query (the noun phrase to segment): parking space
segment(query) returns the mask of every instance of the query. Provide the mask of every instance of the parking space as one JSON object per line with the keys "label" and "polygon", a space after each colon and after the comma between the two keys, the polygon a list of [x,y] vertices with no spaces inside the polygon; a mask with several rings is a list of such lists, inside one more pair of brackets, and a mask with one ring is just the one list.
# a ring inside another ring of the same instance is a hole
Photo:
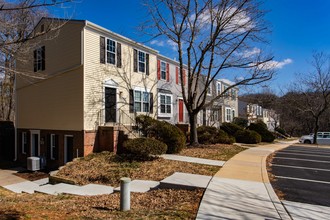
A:
{"label": "parking space", "polygon": [[275,181],[272,181],[273,187],[283,192],[285,200],[319,205],[330,206],[330,201],[329,197],[330,193],[330,148],[321,148],[314,146],[291,146],[278,152],[274,155],[271,168],[273,168],[271,172],[275,177]]}

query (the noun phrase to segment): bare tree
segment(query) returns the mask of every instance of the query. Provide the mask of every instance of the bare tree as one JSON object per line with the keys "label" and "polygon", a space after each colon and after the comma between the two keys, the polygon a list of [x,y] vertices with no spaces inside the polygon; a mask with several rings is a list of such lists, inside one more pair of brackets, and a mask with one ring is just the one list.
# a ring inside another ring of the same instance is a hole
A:
{"label": "bare tree", "polygon": [[[0,0],[0,120],[13,120],[14,100],[14,84],[17,74],[23,74],[29,77],[40,77],[40,75],[35,73],[28,74],[21,72],[21,73],[16,70],[16,61],[24,61],[24,54],[29,52],[31,47],[38,42],[35,40],[48,33],[59,29],[64,23],[59,24],[58,22],[49,22],[42,31],[34,31],[34,28],[39,20],[43,17],[48,15],[46,8],[52,6],[59,5],[70,2],[70,0],[49,1],[29,0],[21,0],[16,2],[10,1]],[[35,44],[32,44],[32,39]]]}
{"label": "bare tree", "polygon": [[[262,36],[264,33],[268,32],[267,26],[263,18],[265,12],[261,10],[259,1],[255,0],[149,0],[146,2],[151,18],[147,23],[151,29],[156,31],[155,36],[166,40],[177,47],[177,54],[179,63],[180,75],[180,81],[183,82],[184,78],[184,64],[187,64],[187,89],[184,88],[184,83],[181,83],[184,102],[188,111],[190,127],[191,131],[190,135],[191,145],[198,144],[196,124],[198,113],[203,109],[212,106],[214,102],[223,96],[232,88],[242,85],[254,85],[268,80],[272,78],[274,64],[271,56],[263,56],[261,50],[255,47],[255,43],[265,43]],[[227,89],[210,100],[206,101],[207,90],[213,81],[229,71],[240,74],[232,75],[236,82]],[[203,88],[199,84],[200,80],[204,82]]]}
{"label": "bare tree", "polygon": [[[326,112],[329,108],[330,100],[330,55],[320,52],[318,53],[314,53],[312,58],[311,65],[313,69],[311,71],[304,74],[298,74],[297,77],[299,77],[292,87],[293,87],[295,92],[301,95],[300,101],[295,101],[296,109],[303,113],[307,113],[313,118],[314,122],[313,130],[314,136],[313,142],[317,144],[317,133],[319,129],[320,125],[320,121],[322,117]],[[300,120],[304,120],[303,118]]]}

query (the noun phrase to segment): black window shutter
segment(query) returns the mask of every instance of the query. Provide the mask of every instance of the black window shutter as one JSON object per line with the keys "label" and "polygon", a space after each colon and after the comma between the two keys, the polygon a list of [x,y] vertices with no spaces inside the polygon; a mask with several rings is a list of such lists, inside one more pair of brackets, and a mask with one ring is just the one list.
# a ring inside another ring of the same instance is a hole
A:
{"label": "black window shutter", "polygon": [[121,43],[118,43],[117,41],[117,67],[120,68],[122,67],[121,52]]}
{"label": "black window shutter", "polygon": [[105,37],[100,36],[100,63],[106,64],[105,63]]}
{"label": "black window shutter", "polygon": [[37,72],[37,50],[35,50],[33,51],[34,61],[34,72]]}
{"label": "black window shutter", "polygon": [[153,103],[154,105],[153,101],[154,103],[153,97],[153,93],[150,93],[150,113],[153,113]]}
{"label": "black window shutter", "polygon": [[134,72],[138,72],[138,67],[137,54],[137,50],[134,49],[134,55],[133,53],[134,58],[133,63],[133,70]]}
{"label": "black window shutter", "polygon": [[53,152],[53,156],[55,160],[58,160],[59,146],[59,135],[55,135],[55,147]]}
{"label": "black window shutter", "polygon": [[42,68],[40,69],[45,70],[45,47],[44,45],[41,49],[42,59]]}
{"label": "black window shutter", "polygon": [[146,75],[149,75],[149,54],[146,54]]}
{"label": "black window shutter", "polygon": [[134,92],[131,88],[129,91],[129,112],[132,113],[134,112]]}

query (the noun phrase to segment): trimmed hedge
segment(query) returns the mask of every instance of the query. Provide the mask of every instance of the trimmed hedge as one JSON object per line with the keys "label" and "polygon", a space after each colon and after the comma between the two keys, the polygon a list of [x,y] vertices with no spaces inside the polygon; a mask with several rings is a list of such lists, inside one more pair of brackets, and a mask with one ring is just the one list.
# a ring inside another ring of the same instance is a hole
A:
{"label": "trimmed hedge", "polygon": [[167,153],[171,154],[180,152],[182,149],[186,147],[186,138],[182,130],[177,127],[176,126],[164,121],[159,121],[152,118],[148,116],[142,115],[136,117],[136,122],[138,126],[139,131],[143,134],[144,137],[147,137],[154,138],[165,143],[167,146]]}
{"label": "trimmed hedge", "polygon": [[199,143],[204,144],[215,144],[220,143],[227,144],[231,144],[235,142],[235,140],[233,137],[229,137],[227,133],[224,131],[220,129],[214,128],[216,127],[206,126],[201,126],[197,128],[198,139]]}
{"label": "trimmed hedge", "polygon": [[264,123],[251,123],[249,127],[247,128],[250,130],[251,130],[255,131],[261,135],[261,141],[264,142],[273,142],[275,138],[275,137],[271,132],[266,129],[268,128],[265,128]]}
{"label": "trimmed hedge", "polygon": [[243,130],[244,128],[236,124],[230,123],[222,123],[222,126],[221,124],[220,129],[224,130],[228,135],[233,136],[234,136],[235,133],[239,130]]}
{"label": "trimmed hedge", "polygon": [[130,155],[130,157],[141,160],[147,160],[151,158],[156,155],[160,155],[166,153],[167,149],[167,145],[164,143],[158,140],[150,138],[135,138],[137,139],[132,139],[125,141],[123,145],[124,151],[124,153]]}
{"label": "trimmed hedge", "polygon": [[257,132],[250,130],[238,130],[235,134],[236,141],[240,143],[250,144],[254,144],[262,142],[261,141],[261,137]]}
{"label": "trimmed hedge", "polygon": [[248,119],[244,118],[236,117],[233,119],[233,123],[244,128],[248,127]]}

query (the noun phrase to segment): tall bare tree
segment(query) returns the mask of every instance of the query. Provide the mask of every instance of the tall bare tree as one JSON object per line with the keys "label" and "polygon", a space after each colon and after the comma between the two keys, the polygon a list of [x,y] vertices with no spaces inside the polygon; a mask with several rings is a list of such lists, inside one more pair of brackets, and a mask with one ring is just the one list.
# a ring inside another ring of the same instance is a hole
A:
{"label": "tall bare tree", "polygon": [[[198,113],[203,109],[213,105],[214,102],[223,96],[232,88],[242,85],[254,85],[268,80],[272,78],[274,64],[270,55],[263,55],[261,50],[256,47],[256,43],[266,43],[263,39],[263,34],[268,32],[267,26],[263,18],[265,12],[260,9],[260,2],[256,0],[147,0],[146,3],[151,19],[146,24],[155,31],[154,36],[163,39],[176,46],[180,72],[180,81],[183,82],[184,74],[184,64],[187,64],[187,89],[184,88],[184,83],[181,83],[183,94],[183,99],[189,115],[191,145],[198,144],[196,124]],[[240,73],[230,78],[235,78],[235,83],[229,87],[224,91],[210,100],[206,101],[207,91],[213,80],[221,77],[225,72]],[[202,81],[204,85],[200,87],[199,82]]]}
{"label": "tall bare tree", "polygon": [[[27,53],[32,46],[30,42],[47,33],[58,29],[62,24],[50,22],[45,27],[43,31],[35,32],[34,28],[42,16],[48,16],[47,7],[64,4],[72,1],[70,0],[26,0],[12,1],[0,0],[0,120],[13,120],[14,100],[14,83],[17,74],[27,74],[25,73],[20,73],[15,69],[17,61],[23,58],[22,54]],[[34,73],[27,76],[28,77],[40,77]]]}
{"label": "tall bare tree", "polygon": [[301,95],[300,101],[295,101],[295,105],[297,110],[304,113],[308,113],[314,120],[314,124],[313,128],[314,136],[313,142],[317,144],[317,133],[319,129],[320,125],[320,121],[322,117],[330,107],[330,55],[326,54],[322,52],[318,52],[313,54],[312,60],[311,62],[312,70],[304,74],[298,74],[297,76],[298,78],[296,83],[292,87],[295,91],[297,93]]}

